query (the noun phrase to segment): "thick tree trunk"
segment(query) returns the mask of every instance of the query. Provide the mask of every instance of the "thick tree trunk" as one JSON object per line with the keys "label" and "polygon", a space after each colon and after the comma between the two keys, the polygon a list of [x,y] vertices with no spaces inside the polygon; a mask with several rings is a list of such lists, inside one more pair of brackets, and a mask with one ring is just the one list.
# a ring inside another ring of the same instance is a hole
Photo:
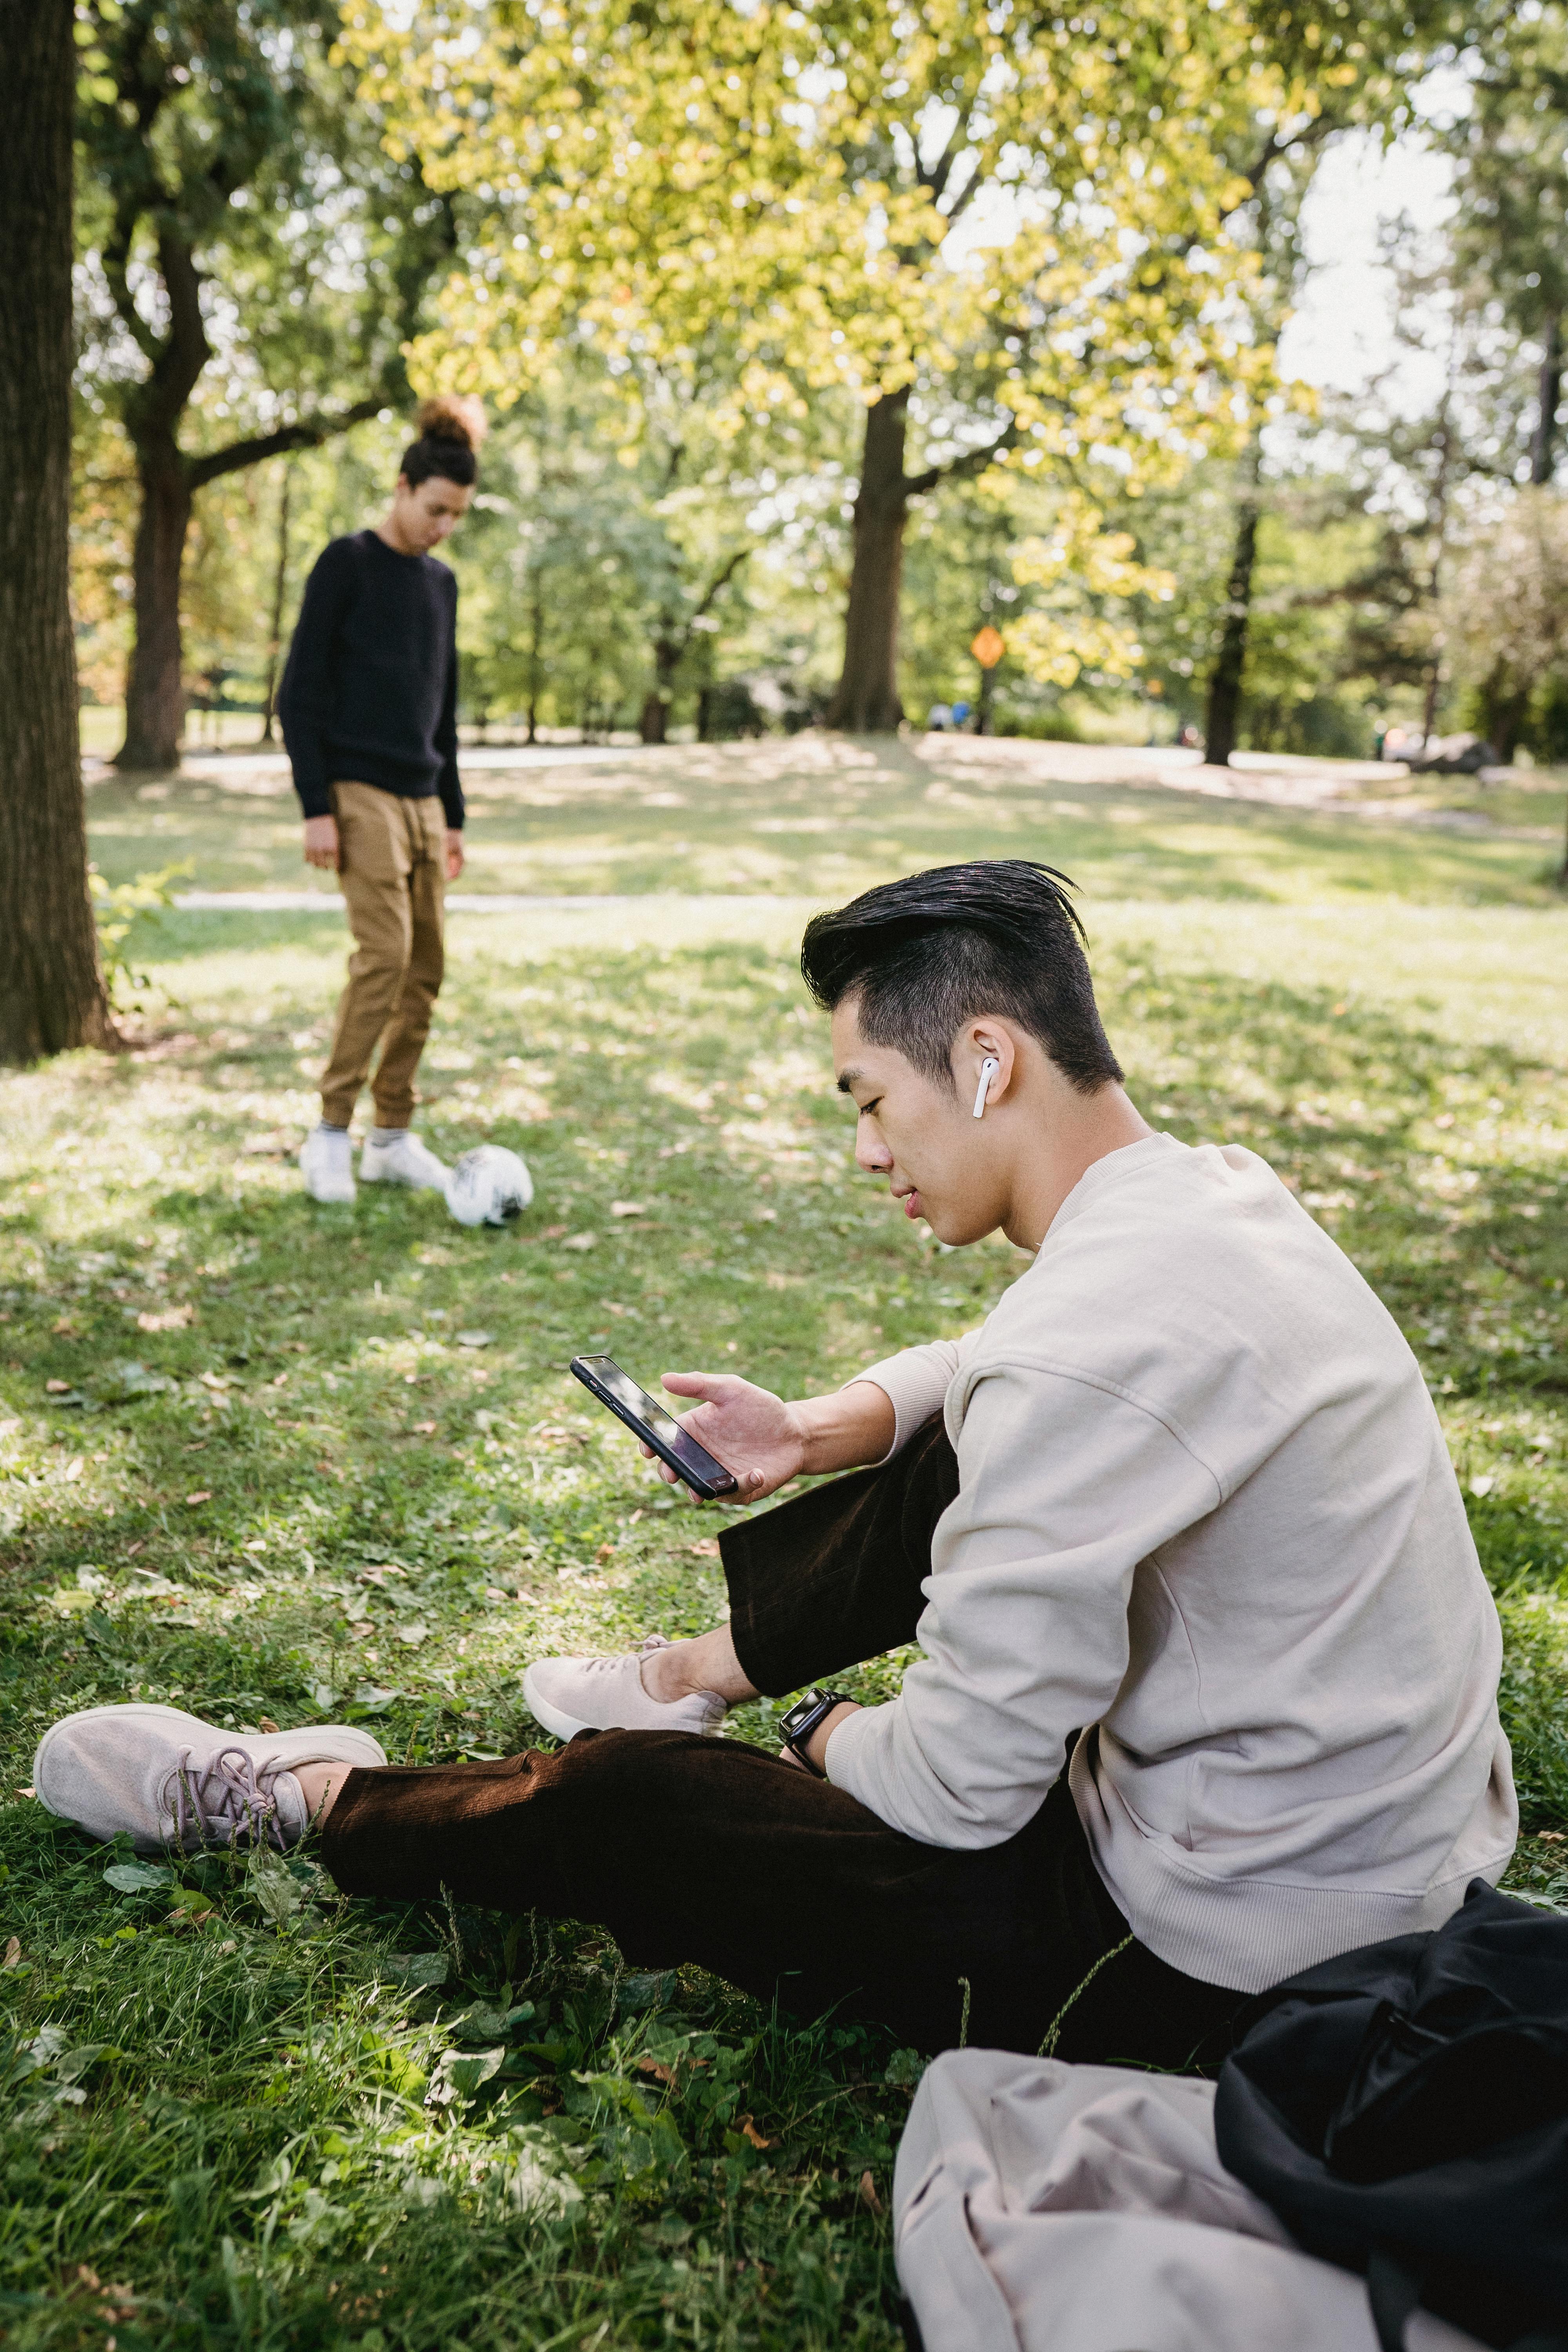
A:
{"label": "thick tree trunk", "polygon": [[665,626],[654,643],[655,676],[653,687],[645,698],[639,717],[639,734],[644,744],[662,744],[667,741],[669,716],[674,698],[674,681],[686,650],[686,643],[669,634],[673,624],[667,615]]}
{"label": "thick tree trunk", "polygon": [[142,503],[133,551],[135,640],[128,669],[125,739],[114,763],[122,769],[164,771],[178,767],[184,717],[181,602],[183,559],[192,510],[192,492],[184,459],[172,433],[147,434],[138,441],[136,453]]}
{"label": "thick tree trunk", "polygon": [[1206,762],[1226,766],[1236,750],[1249,623],[1258,520],[1255,471],[1252,483],[1245,491],[1237,508],[1236,541],[1226,594],[1226,618],[1218,653],[1208,686],[1205,731]]}
{"label": "thick tree trunk", "polygon": [[1563,360],[1561,320],[1554,314],[1547,320],[1538,386],[1538,418],[1531,444],[1530,479],[1533,485],[1551,483],[1555,472],[1557,413],[1561,398]]}
{"label": "thick tree trunk", "polygon": [[89,892],[68,570],[71,456],[73,118],[76,65],[71,0],[0,0],[0,446],[8,455],[0,474],[0,642],[7,672],[0,700],[0,1061],[21,1064],[72,1045],[111,1041]]}
{"label": "thick tree trunk", "polygon": [[842,675],[823,724],[857,734],[896,732],[903,715],[896,677],[903,541],[910,492],[904,472],[908,392],[902,390],[879,399],[867,412],[862,475],[854,509],[853,562],[847,616]]}

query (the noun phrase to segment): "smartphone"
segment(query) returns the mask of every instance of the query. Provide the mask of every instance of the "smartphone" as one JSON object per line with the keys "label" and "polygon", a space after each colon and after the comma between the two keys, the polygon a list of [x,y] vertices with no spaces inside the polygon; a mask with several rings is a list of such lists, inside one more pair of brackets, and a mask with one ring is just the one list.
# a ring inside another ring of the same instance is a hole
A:
{"label": "smartphone", "polygon": [[681,1426],[670,1412],[645,1391],[606,1353],[573,1358],[569,1369],[597,1400],[620,1419],[693,1491],[707,1500],[736,1492],[739,1485],[733,1475]]}

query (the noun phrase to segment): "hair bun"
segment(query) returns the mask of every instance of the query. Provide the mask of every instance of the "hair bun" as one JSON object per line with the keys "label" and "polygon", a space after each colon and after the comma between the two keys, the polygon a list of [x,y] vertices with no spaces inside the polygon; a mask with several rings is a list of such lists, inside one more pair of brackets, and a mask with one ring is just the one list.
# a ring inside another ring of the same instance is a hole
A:
{"label": "hair bun", "polygon": [[421,402],[416,417],[419,436],[428,441],[456,443],[476,453],[483,441],[488,428],[481,402],[475,396],[439,393]]}

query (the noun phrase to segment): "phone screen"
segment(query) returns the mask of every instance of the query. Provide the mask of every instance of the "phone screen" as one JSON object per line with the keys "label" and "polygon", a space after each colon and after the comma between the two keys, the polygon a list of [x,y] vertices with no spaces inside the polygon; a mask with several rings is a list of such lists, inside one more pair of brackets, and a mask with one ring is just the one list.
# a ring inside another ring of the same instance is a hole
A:
{"label": "phone screen", "polygon": [[690,1477],[698,1491],[716,1493],[733,1492],[737,1482],[725,1466],[682,1427],[675,1416],[646,1391],[608,1355],[594,1355],[573,1360],[572,1370],[594,1391],[602,1392],[602,1402],[613,1402],[620,1415],[644,1433],[652,1447],[673,1467]]}

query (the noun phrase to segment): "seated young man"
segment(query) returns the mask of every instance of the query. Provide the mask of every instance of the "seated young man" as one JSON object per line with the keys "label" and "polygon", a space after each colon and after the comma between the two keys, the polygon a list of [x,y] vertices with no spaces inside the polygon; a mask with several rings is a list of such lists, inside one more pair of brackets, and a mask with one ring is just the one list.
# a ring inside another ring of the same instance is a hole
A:
{"label": "seated young man", "polygon": [[[1399,1328],[1352,1265],[1259,1159],[1237,1146],[1184,1147],[1139,1117],[1100,1022],[1074,914],[1049,870],[1013,861],[938,869],[878,889],[808,927],[802,967],[831,1024],[839,1086],[857,1108],[858,1162],[950,1245],[1002,1232],[1036,1258],[977,1331],[882,1361],[835,1393],[789,1404],[737,1377],[672,1377],[692,1428],[756,1497],[804,1473],[852,1472],[723,1531],[729,1622],[630,1658],[537,1661],[525,1685],[537,1719],[568,1742],[557,1752],[424,1769],[388,1768],[367,1734],[327,1729],[243,1738],[146,1705],[88,1709],[46,1733],[34,1767],[38,1798],[102,1837],[127,1831],[144,1848],[253,1832],[289,1843],[320,1818],[322,1862],[349,1894],[465,1902],[602,1921],[635,1965],[694,1961],[799,2013],[857,2007],[926,2049],[972,2042],[1173,2068],[1216,2061],[1244,1996],[1338,1951],[1445,1920],[1475,1874],[1496,1881],[1513,1847],[1517,1812],[1496,1701],[1501,1640],[1431,1400]],[[921,1653],[889,1703],[829,1705],[799,1760],[710,1737],[735,1701],[788,1692],[911,1640]]]}

